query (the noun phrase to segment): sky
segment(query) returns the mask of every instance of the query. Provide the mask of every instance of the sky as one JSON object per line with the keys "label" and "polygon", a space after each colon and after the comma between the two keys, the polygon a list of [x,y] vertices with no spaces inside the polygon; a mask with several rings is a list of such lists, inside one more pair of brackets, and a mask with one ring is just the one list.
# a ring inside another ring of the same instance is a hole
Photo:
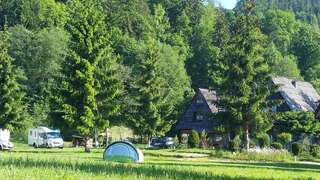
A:
{"label": "sky", "polygon": [[235,7],[237,0],[217,0],[218,3],[222,3],[220,4],[227,9],[231,9]]}

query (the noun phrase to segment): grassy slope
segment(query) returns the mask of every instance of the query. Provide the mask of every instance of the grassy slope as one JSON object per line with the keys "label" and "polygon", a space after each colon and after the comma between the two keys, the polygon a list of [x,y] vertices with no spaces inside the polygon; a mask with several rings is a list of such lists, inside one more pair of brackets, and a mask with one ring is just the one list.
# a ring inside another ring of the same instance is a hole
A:
{"label": "grassy slope", "polygon": [[[32,179],[112,179],[192,179],[309,179],[320,179],[320,165],[305,165],[294,163],[265,163],[233,161],[225,161],[218,159],[212,159],[208,157],[200,157],[188,158],[188,156],[172,156],[173,152],[167,150],[163,151],[145,151],[145,162],[141,164],[130,164],[106,162],[102,160],[102,149],[96,150],[89,154],[83,152],[83,149],[78,149],[66,148],[62,150],[58,149],[34,149],[20,144],[13,152],[0,152],[0,171],[1,177],[8,177],[5,179]],[[162,153],[160,157],[156,155]]]}

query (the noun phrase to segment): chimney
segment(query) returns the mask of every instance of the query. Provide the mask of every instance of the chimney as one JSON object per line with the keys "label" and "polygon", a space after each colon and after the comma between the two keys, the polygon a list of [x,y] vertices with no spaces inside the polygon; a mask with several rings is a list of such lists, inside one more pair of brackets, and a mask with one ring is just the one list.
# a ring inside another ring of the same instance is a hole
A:
{"label": "chimney", "polygon": [[292,84],[295,88],[297,83],[297,82],[298,81],[294,80],[293,79]]}

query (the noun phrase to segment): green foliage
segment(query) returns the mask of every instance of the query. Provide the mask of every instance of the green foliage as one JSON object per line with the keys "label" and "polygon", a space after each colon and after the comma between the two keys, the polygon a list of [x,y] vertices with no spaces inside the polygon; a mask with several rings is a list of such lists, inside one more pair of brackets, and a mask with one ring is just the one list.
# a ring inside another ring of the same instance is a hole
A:
{"label": "green foliage", "polygon": [[199,146],[202,148],[206,148],[207,146],[207,134],[205,130],[202,130],[200,136],[200,142]]}
{"label": "green foliage", "polygon": [[320,145],[311,145],[310,150],[310,154],[314,157],[320,157]]}
{"label": "green foliage", "polygon": [[284,133],[280,133],[277,137],[278,141],[284,146],[285,146],[291,142],[292,140],[292,135],[289,133],[282,132]]}
{"label": "green foliage", "polygon": [[9,53],[15,60],[14,65],[22,71],[25,77],[26,78],[20,80],[24,87],[24,90],[26,94],[25,100],[28,105],[28,111],[35,126],[42,125],[48,126],[53,124],[49,121],[50,117],[50,113],[54,110],[51,107],[51,101],[54,95],[54,92],[57,87],[58,81],[57,77],[61,76],[61,65],[67,52],[67,45],[68,37],[65,31],[57,28],[43,29],[37,32],[33,32],[19,25],[11,28],[9,28],[10,37],[9,42],[10,42]]}
{"label": "green foliage", "polygon": [[292,153],[296,156],[297,156],[303,152],[303,145],[302,144],[298,142],[294,142],[293,144],[292,142],[292,148],[291,146]]}
{"label": "green foliage", "polygon": [[296,79],[301,79],[300,71],[298,67],[296,57],[292,55],[288,55],[284,56],[279,52],[273,42],[267,48],[264,55],[270,67],[271,73],[275,76],[281,76]]}
{"label": "green foliage", "polygon": [[263,23],[263,32],[268,35],[269,41],[269,42],[274,43],[277,48],[282,54],[286,55],[290,47],[291,42],[293,34],[294,34],[297,28],[298,24],[292,12],[283,11],[275,10],[270,10],[266,12],[264,17],[262,21]]}
{"label": "green foliage", "polygon": [[257,18],[251,14],[252,1],[246,1],[246,9],[244,13],[238,12],[236,21],[234,25],[230,41],[228,45],[224,59],[226,59],[221,63],[220,68],[225,70],[221,78],[223,80],[220,87],[217,88],[220,95],[220,98],[218,104],[222,106],[228,114],[227,120],[237,129],[243,129],[245,136],[245,147],[249,149],[249,132],[253,132],[254,130],[261,131],[268,128],[269,124],[266,114],[262,111],[265,106],[266,98],[270,95],[270,91],[268,87],[268,75],[271,73],[266,60],[263,56],[265,50],[263,46],[266,38],[261,32]]}
{"label": "green foliage", "polygon": [[64,4],[62,3],[57,2],[54,0],[29,0],[27,1],[21,1],[20,6],[21,10],[21,14],[20,16],[21,20],[21,24],[22,24],[29,29],[36,29],[55,26],[56,27],[63,27],[65,24],[67,20],[67,12]]}
{"label": "green foliage", "polygon": [[257,135],[258,142],[260,147],[263,148],[269,147],[270,143],[270,138],[268,134],[264,133],[260,134]]}
{"label": "green foliage", "polygon": [[292,134],[300,135],[305,134],[310,134],[308,135],[317,134],[319,131],[319,122],[314,118],[314,114],[310,112],[287,112],[283,113],[278,113],[274,115],[272,119],[274,120],[274,127],[273,127],[275,131],[280,133],[283,132],[288,132]]}
{"label": "green foliage", "polygon": [[188,140],[188,144],[190,148],[194,148],[199,146],[200,139],[199,136],[198,132],[194,130],[191,131],[193,132],[189,135]]}
{"label": "green foliage", "polygon": [[152,29],[150,23],[150,10],[148,4],[146,0],[133,0],[127,1],[110,0],[106,1],[102,1],[105,15],[106,19],[105,24],[106,22],[107,27],[115,27],[121,29],[121,31],[127,34],[131,37],[135,37],[141,39],[147,35]]}
{"label": "green foliage", "polygon": [[[195,26],[194,33],[194,37],[192,41],[191,45],[193,56],[186,61],[186,65],[188,73],[191,78],[193,84],[191,85],[195,88],[199,88],[210,87],[212,82],[211,83],[210,76],[211,64],[215,63],[211,61],[217,61],[218,48],[213,43],[214,38],[220,36],[213,34],[215,30],[216,13],[213,7],[208,6],[205,10],[205,15],[202,16],[200,23]],[[222,32],[225,29],[221,29]]]}
{"label": "green foliage", "polygon": [[292,50],[293,54],[297,56],[298,60],[299,67],[302,75],[306,75],[307,70],[319,62],[320,48],[319,39],[320,41],[320,34],[319,30],[316,30],[309,26],[304,25],[306,24],[301,24],[299,27],[298,31],[295,33],[294,37],[292,44]]}
{"label": "green foliage", "polygon": [[10,130],[17,129],[23,127],[24,123],[24,105],[23,101],[24,95],[21,86],[18,82],[18,78],[16,68],[13,64],[13,60],[8,53],[8,31],[1,31],[0,34],[0,127],[9,129]]}
{"label": "green foliage", "polygon": [[270,145],[270,146],[275,149],[279,150],[283,149],[283,145],[281,143],[275,142]]}
{"label": "green foliage", "polygon": [[23,2],[23,0],[13,0],[15,1],[9,0],[1,0],[0,3],[0,30],[3,30],[6,24],[8,26],[13,26],[19,23],[20,22],[21,10],[21,5]]}
{"label": "green foliage", "polygon": [[[320,5],[318,1],[308,0],[301,1],[289,0],[285,1],[277,0],[255,0],[257,8],[256,9],[257,13],[262,13],[271,9],[273,9],[284,10],[293,12],[296,18],[297,19],[311,24],[316,27],[318,27],[317,23],[320,18],[319,13],[319,9]],[[241,8],[241,6],[245,0],[241,0],[238,4],[237,8]]]}
{"label": "green foliage", "polygon": [[236,136],[233,140],[229,141],[229,147],[228,145],[229,150],[235,152],[239,151],[241,147],[240,148],[241,144],[241,140],[239,136]]}
{"label": "green foliage", "polygon": [[87,136],[91,135],[94,128],[101,130],[106,128],[109,124],[109,117],[116,111],[118,111],[118,103],[114,100],[119,93],[119,89],[120,83],[116,74],[116,67],[114,57],[109,46],[108,37],[105,27],[103,12],[99,1],[92,1],[74,0],[68,2],[68,10],[70,17],[66,27],[71,37],[69,45],[69,53],[64,63],[63,76],[63,82],[61,83],[59,103],[61,108],[59,110],[63,119],[69,127],[76,129],[78,133]]}

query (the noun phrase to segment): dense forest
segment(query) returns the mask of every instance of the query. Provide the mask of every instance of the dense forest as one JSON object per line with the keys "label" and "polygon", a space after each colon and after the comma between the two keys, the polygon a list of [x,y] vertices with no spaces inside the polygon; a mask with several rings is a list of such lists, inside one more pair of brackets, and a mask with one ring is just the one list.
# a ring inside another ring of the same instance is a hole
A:
{"label": "dense forest", "polygon": [[102,131],[108,127],[121,124],[130,127],[136,134],[152,136],[166,134],[177,120],[192,97],[196,88],[207,88],[214,89],[221,93],[221,102],[232,124],[243,129],[245,133],[270,129],[268,118],[263,110],[266,105],[265,99],[271,92],[267,85],[269,75],[276,75],[309,81],[320,91],[320,31],[318,22],[320,17],[320,3],[314,0],[257,0],[255,4],[252,0],[240,0],[234,10],[226,10],[213,3],[201,0],[31,0],[0,0],[0,27],[1,31],[0,52],[0,125],[13,130],[19,128],[25,129],[32,126],[43,125],[60,128],[66,136],[73,134],[91,135],[96,128]]}

